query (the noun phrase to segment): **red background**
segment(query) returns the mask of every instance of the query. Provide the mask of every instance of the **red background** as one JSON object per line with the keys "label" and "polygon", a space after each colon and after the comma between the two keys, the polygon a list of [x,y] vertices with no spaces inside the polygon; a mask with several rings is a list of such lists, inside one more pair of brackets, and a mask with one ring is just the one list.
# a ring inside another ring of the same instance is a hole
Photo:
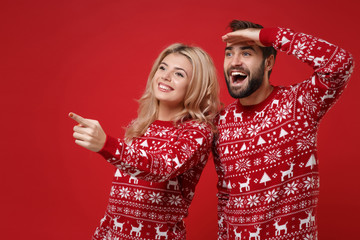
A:
{"label": "red background", "polygon": [[[75,145],[72,138],[72,127],[74,123],[66,116],[70,110],[89,118],[98,119],[107,132],[115,136],[123,136],[123,129],[136,115],[137,104],[135,100],[139,98],[144,90],[147,77],[153,62],[162,49],[173,42],[182,42],[200,46],[210,53],[215,62],[222,88],[221,98],[225,105],[233,101],[228,95],[222,73],[224,45],[219,37],[225,33],[228,22],[234,18],[250,20],[266,26],[277,26],[288,27],[320,37],[343,47],[352,53],[356,63],[360,63],[360,53],[358,28],[359,16],[357,1],[307,1],[233,1],[173,1],[69,0],[55,1],[35,0],[31,1],[3,0],[0,4],[0,78],[1,129],[0,235],[2,239],[89,239],[103,214],[106,207],[114,168],[99,156]],[[359,109],[359,74],[356,67],[349,84],[343,96],[322,121],[318,137],[321,178],[321,189],[318,219],[321,239],[351,239],[358,231],[360,210],[359,201]],[[216,174],[211,159],[202,176],[187,221],[189,240],[200,239],[216,239]],[[285,85],[301,81],[311,74],[311,70],[296,59],[281,53],[278,58],[270,81],[276,85]]]}

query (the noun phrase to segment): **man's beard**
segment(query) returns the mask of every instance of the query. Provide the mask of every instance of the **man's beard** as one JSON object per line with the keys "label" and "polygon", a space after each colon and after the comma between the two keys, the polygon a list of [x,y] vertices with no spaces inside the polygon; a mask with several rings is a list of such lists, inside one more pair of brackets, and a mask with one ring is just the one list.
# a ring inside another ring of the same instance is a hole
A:
{"label": "man's beard", "polygon": [[257,90],[262,85],[264,77],[264,62],[262,62],[262,63],[257,70],[253,73],[251,77],[250,78],[250,74],[248,74],[248,82],[246,88],[241,90],[238,92],[236,91],[236,87],[231,88],[230,84],[231,78],[229,75],[230,70],[240,70],[245,71],[245,69],[241,67],[240,68],[238,67],[230,68],[227,75],[224,71],[224,73],[229,93],[232,97],[237,99],[242,98],[248,97],[249,96]]}

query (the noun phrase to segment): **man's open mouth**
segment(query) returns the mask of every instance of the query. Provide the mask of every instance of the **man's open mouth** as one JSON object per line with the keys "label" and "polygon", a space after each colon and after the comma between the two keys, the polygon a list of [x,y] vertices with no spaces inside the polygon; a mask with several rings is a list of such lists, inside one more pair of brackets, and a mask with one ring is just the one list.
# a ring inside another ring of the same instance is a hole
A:
{"label": "man's open mouth", "polygon": [[238,71],[232,71],[230,72],[231,82],[235,84],[243,82],[247,77],[248,75],[246,73]]}

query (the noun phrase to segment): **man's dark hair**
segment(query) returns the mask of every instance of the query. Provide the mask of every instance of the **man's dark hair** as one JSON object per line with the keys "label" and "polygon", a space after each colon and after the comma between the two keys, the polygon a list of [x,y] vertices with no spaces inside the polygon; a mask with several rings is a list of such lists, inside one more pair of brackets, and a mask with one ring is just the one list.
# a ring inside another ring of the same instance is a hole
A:
{"label": "man's dark hair", "polygon": [[[229,25],[229,26],[233,32],[234,31],[242,29],[253,28],[257,28],[262,29],[263,27],[264,26],[248,21],[236,20],[232,20]],[[269,57],[269,56],[274,55],[274,62],[277,54],[277,52],[272,46],[270,47],[260,47],[261,50],[263,54],[263,58],[264,60]],[[270,76],[272,70],[271,70],[268,72],[268,76]]]}

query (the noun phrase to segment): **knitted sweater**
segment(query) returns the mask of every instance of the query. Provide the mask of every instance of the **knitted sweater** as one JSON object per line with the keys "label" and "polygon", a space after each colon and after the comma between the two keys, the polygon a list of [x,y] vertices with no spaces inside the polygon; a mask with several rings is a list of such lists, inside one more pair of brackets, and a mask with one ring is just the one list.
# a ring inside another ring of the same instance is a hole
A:
{"label": "knitted sweater", "polygon": [[112,186],[108,206],[104,216],[92,239],[185,239],[186,235],[183,219],[188,215],[188,209],[194,194],[195,188],[207,160],[213,138],[211,128],[205,124],[189,121],[183,123],[175,127],[172,122],[162,121],[155,121],[149,127],[144,135],[127,144],[122,140],[108,136],[104,147],[99,153],[109,162],[117,167]]}
{"label": "knitted sweater", "polygon": [[316,209],[319,193],[319,177],[316,138],[319,121],[340,96],[344,89],[352,71],[353,63],[351,55],[344,50],[323,40],[301,33],[296,33],[290,29],[274,28],[263,28],[260,33],[260,40],[264,45],[273,47],[288,54],[293,55],[313,68],[315,72],[307,80],[289,87],[275,87],[269,97],[259,104],[251,106],[242,106],[238,100],[226,107],[220,114],[218,120],[219,135],[215,141],[214,158],[218,178],[218,213],[219,239],[277,239],[317,239],[317,226]]}

